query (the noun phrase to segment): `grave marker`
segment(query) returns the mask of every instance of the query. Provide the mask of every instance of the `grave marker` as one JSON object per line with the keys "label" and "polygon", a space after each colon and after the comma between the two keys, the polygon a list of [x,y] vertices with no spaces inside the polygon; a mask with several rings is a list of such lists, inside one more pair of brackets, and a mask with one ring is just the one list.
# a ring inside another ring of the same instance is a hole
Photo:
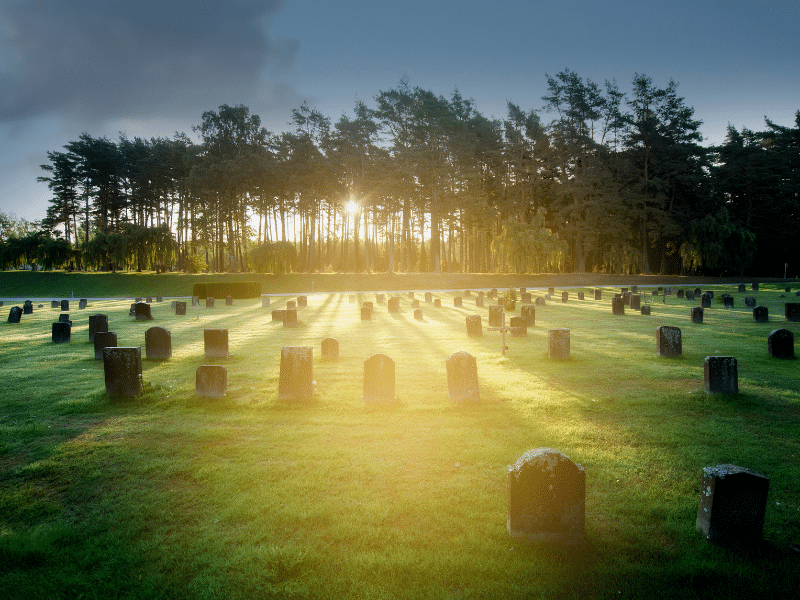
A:
{"label": "grave marker", "polygon": [[585,295],[583,291],[579,291],[577,294],[577,295],[578,300],[582,300],[581,301],[585,299]]}
{"label": "grave marker", "polygon": [[271,317],[273,322],[278,321],[282,322],[284,320],[284,316],[285,310],[283,309],[276,309],[271,311]]}
{"label": "grave marker", "polygon": [[313,394],[313,347],[287,346],[282,348],[281,354],[279,384],[278,396],[280,400],[300,401],[310,399]]}
{"label": "grave marker", "polygon": [[426,292],[424,298],[425,298],[425,302],[428,303],[432,302],[432,295],[430,292]]}
{"label": "grave marker", "polygon": [[103,360],[103,349],[109,347],[117,347],[118,343],[116,332],[102,331],[97,331],[94,336],[93,345],[94,343],[95,360]]}
{"label": "grave marker", "polygon": [[745,299],[745,306],[749,308],[753,308],[756,306],[757,302],[755,297],[751,296],[746,296]]}
{"label": "grave marker", "polygon": [[669,326],[660,326],[657,330],[657,349],[659,356],[666,357],[675,357],[682,356],[682,337],[680,328]]}
{"label": "grave marker", "polygon": [[361,321],[366,321],[371,320],[372,316],[372,307],[366,305],[361,307]]}
{"label": "grave marker", "polygon": [[51,301],[51,308],[55,309],[59,309],[60,307],[60,303],[58,300],[55,300]]}
{"label": "grave marker", "polygon": [[339,342],[334,338],[327,338],[322,340],[321,345],[321,357],[328,359],[334,359],[334,360],[339,358]]}
{"label": "grave marker", "polygon": [[746,291],[746,288],[744,284],[738,284],[738,292],[742,293]]}
{"label": "grave marker", "polygon": [[525,320],[526,326],[530,327],[535,326],[535,306],[528,304],[520,306],[520,316]]}
{"label": "grave marker", "polygon": [[490,305],[489,308],[488,323],[489,327],[498,327],[502,326],[504,318],[503,315],[504,314],[503,307],[494,305]]}
{"label": "grave marker", "polygon": [[206,300],[206,308],[213,308],[214,306],[214,298],[212,297],[207,297]]}
{"label": "grave marker", "polygon": [[510,324],[510,332],[512,337],[527,337],[527,327],[526,322],[524,318],[520,316],[515,316],[510,318],[509,326]]}
{"label": "grave marker", "polygon": [[97,332],[108,331],[108,316],[104,314],[89,315],[89,324],[88,333],[90,342],[94,341],[94,338]]}
{"label": "grave marker", "polygon": [[753,320],[758,323],[765,323],[769,321],[768,310],[767,306],[756,306],[753,310]]}
{"label": "grave marker", "polygon": [[476,307],[484,307],[484,297],[482,296],[477,296],[475,299],[475,303]]}
{"label": "grave marker", "polygon": [[624,298],[620,296],[615,296],[611,301],[612,315],[625,315],[625,309]]}
{"label": "grave marker", "polygon": [[800,322],[800,303],[785,303],[785,320],[791,322]]}
{"label": "grave marker", "polygon": [[567,291],[563,291],[565,292],[562,292],[562,303],[567,303],[569,298],[569,294]]}
{"label": "grave marker", "polygon": [[145,355],[148,360],[166,360],[170,358],[172,354],[171,343],[171,332],[163,327],[156,326],[148,329],[145,333]]}
{"label": "grave marker", "polygon": [[454,297],[453,301],[454,305],[454,307],[462,307],[462,301],[463,303],[462,297]]}
{"label": "grave marker", "polygon": [[388,313],[400,313],[400,297],[393,296],[388,299]]}
{"label": "grave marker", "polygon": [[61,300],[60,305],[61,311],[64,312],[69,312],[69,300]]}
{"label": "grave marker", "polygon": [[66,343],[70,342],[71,336],[71,321],[60,321],[52,323],[51,339],[53,343]]}
{"label": "grave marker", "polygon": [[175,315],[180,316],[185,316],[187,308],[187,303],[184,301],[175,301]]}
{"label": "grave marker", "polygon": [[417,308],[414,312],[414,318],[417,320],[423,320],[423,314],[421,309]]}
{"label": "grave marker", "polygon": [[479,402],[480,398],[479,393],[479,386],[477,372],[477,365],[475,357],[466,352],[461,351],[453,354],[446,360],[446,366],[449,400],[456,403],[467,402]]}
{"label": "grave marker", "polygon": [[768,351],[769,355],[775,358],[790,359],[795,359],[793,343],[793,334],[790,330],[784,329],[774,329],[768,336]]}
{"label": "grave marker", "polygon": [[298,325],[298,314],[296,309],[285,309],[283,317],[283,327],[296,328]]}
{"label": "grave marker", "polygon": [[111,398],[128,397],[138,396],[142,391],[142,364],[140,347],[104,347],[103,352],[104,373],[106,389],[106,395]]}
{"label": "grave marker", "polygon": [[302,308],[307,307],[307,303],[308,301],[307,296],[303,295],[297,297],[297,307],[298,307]]}
{"label": "grave marker", "polygon": [[631,310],[641,310],[641,295],[635,294],[630,295],[630,306]]}
{"label": "grave marker", "polygon": [[[23,314],[33,314],[33,308],[32,301],[29,300],[25,300],[23,304]],[[63,308],[63,304],[62,302],[62,306]]]}
{"label": "grave marker", "polygon": [[548,357],[552,360],[566,360],[570,358],[570,329],[552,329],[548,331]]}
{"label": "grave marker", "polygon": [[704,359],[704,376],[705,382],[704,389],[707,394],[718,393],[716,394],[738,395],[738,374],[737,361],[735,357],[715,356],[709,356]]}
{"label": "grave marker", "polygon": [[691,312],[691,322],[695,324],[703,324],[703,312],[704,312],[702,307],[692,307]]}
{"label": "grave marker", "polygon": [[195,395],[199,397],[212,398],[216,399],[225,397],[227,382],[227,371],[224,366],[216,365],[200,365],[196,371],[196,386]]}
{"label": "grave marker", "polygon": [[602,293],[601,289],[594,289],[594,300],[601,300],[602,298]]}
{"label": "grave marker", "polygon": [[149,303],[139,302],[134,305],[134,315],[137,320],[152,320],[151,311],[151,307]]}
{"label": "grave marker", "polygon": [[441,307],[441,300],[440,298],[436,298],[435,300],[434,298],[434,307]]}
{"label": "grave marker", "polygon": [[229,354],[228,329],[204,329],[204,342],[205,358],[228,358]]}
{"label": "grave marker", "polygon": [[262,308],[268,307],[271,305],[271,301],[269,297],[267,296],[262,296],[261,300],[262,302]]}
{"label": "grave marker", "polygon": [[375,354],[364,361],[364,371],[363,394],[362,400],[365,402],[393,402],[396,400],[395,395],[395,361],[389,357],[383,354]]}
{"label": "grave marker", "polygon": [[81,310],[86,309],[86,308],[88,304],[88,300],[86,299],[80,299],[79,302],[79,307],[78,305],[79,310]]}
{"label": "grave marker", "polygon": [[8,323],[20,323],[23,313],[23,309],[17,306],[15,306],[10,309],[8,320]]}
{"label": "grave marker", "polygon": [[651,313],[651,306],[646,304],[647,305],[642,305],[640,309],[640,314],[642,315],[649,316]]}
{"label": "grave marker", "polygon": [[226,306],[232,306],[233,304],[233,300],[232,296],[228,295],[227,297],[226,295],[225,302]]}
{"label": "grave marker", "polygon": [[467,334],[470,337],[482,337],[482,323],[480,315],[468,315],[465,319]]}

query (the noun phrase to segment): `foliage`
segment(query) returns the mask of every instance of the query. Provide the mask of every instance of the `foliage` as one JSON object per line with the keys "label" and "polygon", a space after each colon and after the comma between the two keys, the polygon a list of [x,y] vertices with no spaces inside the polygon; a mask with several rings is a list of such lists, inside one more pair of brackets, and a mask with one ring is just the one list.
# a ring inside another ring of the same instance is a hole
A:
{"label": "foliage", "polygon": [[741,275],[749,266],[753,259],[756,247],[756,237],[753,233],[732,222],[727,209],[723,206],[716,214],[707,216],[701,220],[692,222],[688,239],[680,248],[684,269],[696,272],[730,273]]}
{"label": "foliage", "polygon": [[195,282],[192,287],[192,296],[196,296],[200,298],[226,298],[228,295],[235,299],[243,299],[256,298],[261,295],[261,286],[260,282],[254,281],[230,281],[228,282]]}
{"label": "foliage", "polygon": [[297,252],[294,244],[287,242],[264,242],[264,243],[252,249],[250,253],[250,257],[256,272],[261,273],[271,273],[278,275],[295,271],[297,266]]}

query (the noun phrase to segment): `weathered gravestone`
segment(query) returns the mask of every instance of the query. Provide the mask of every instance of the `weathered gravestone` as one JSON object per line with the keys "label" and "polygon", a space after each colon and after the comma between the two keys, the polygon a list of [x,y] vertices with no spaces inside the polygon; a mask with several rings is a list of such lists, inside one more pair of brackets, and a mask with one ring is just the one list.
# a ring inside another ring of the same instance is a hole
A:
{"label": "weathered gravestone", "polygon": [[620,289],[620,293],[623,294],[630,292],[628,287],[623,287],[621,288]]}
{"label": "weathered gravestone", "polygon": [[136,297],[135,299],[135,303],[138,302],[142,302],[143,300],[143,298],[141,297]]}
{"label": "weathered gravestone", "polygon": [[376,303],[379,304],[383,304],[385,300],[385,295],[383,294],[376,294]]}
{"label": "weathered gravestone", "polygon": [[702,307],[692,307],[691,312],[691,322],[697,324],[702,324],[703,322],[704,312]]}
{"label": "weathered gravestone", "polygon": [[153,300],[152,297],[147,296],[146,301],[148,304],[152,304]]}
{"label": "weathered gravestone", "polygon": [[634,294],[639,294],[638,285],[631,285],[630,288],[631,293]]}
{"label": "weathered gravestone", "polygon": [[538,306],[542,306],[546,305],[546,301],[545,301],[544,297],[537,297],[534,302],[534,304]]}
{"label": "weathered gravestone", "polygon": [[135,311],[136,303],[134,303],[130,305],[129,314],[129,316],[135,316]]}
{"label": "weathered gravestone", "polygon": [[441,299],[437,298],[435,299],[434,300],[434,307],[441,307]]}
{"label": "weathered gravestone", "polygon": [[768,336],[768,351],[769,355],[775,358],[790,359],[795,359],[793,343],[793,334],[790,330],[784,329],[774,329]]}
{"label": "weathered gravestone", "polygon": [[527,326],[526,322],[524,318],[520,316],[515,316],[510,318],[509,327],[510,325],[510,332],[512,337],[527,337]]}
{"label": "weathered gravestone", "polygon": [[265,308],[270,306],[271,302],[270,298],[267,296],[262,296],[261,300],[262,302],[262,308]]}
{"label": "weathered gravestone", "polygon": [[307,296],[303,295],[297,297],[297,306],[301,308],[307,307],[307,305],[308,301]]}
{"label": "weathered gravestone", "polygon": [[746,291],[746,286],[743,284],[738,284],[738,292],[742,293]]}
{"label": "weathered gravestone", "polygon": [[498,289],[496,288],[492,288],[489,293],[489,299],[495,299],[498,295]]}
{"label": "weathered gravestone", "polygon": [[214,298],[212,297],[207,297],[206,300],[206,307],[209,308],[213,308],[214,306]]}
{"label": "weathered gravestone", "polygon": [[471,297],[471,290],[465,290],[463,294],[464,297]]}
{"label": "weathered gravestone", "polygon": [[216,365],[200,365],[196,371],[196,386],[195,395],[199,397],[212,398],[221,398],[225,396],[227,383],[227,371],[224,366]]}
{"label": "weathered gravestone", "polygon": [[139,302],[134,305],[134,315],[137,320],[152,320],[151,309],[151,305],[143,302]]}
{"label": "weathered gravestone", "polygon": [[625,315],[625,309],[624,298],[620,296],[615,296],[611,301],[612,315]]}
{"label": "weathered gravestone", "polygon": [[687,291],[685,294],[685,299],[689,301],[693,301],[694,299],[694,295],[693,291]]}
{"label": "weathered gravestone", "polygon": [[140,347],[104,347],[103,352],[104,371],[106,390],[106,395],[111,398],[124,397],[136,397],[142,392],[142,363]]}
{"label": "weathered gravestone", "polygon": [[386,355],[380,354],[375,354],[364,361],[364,371],[363,394],[362,400],[365,402],[395,402],[395,361]]}
{"label": "weathered gravestone", "polygon": [[339,359],[339,342],[334,338],[327,338],[322,340],[321,345],[321,354],[322,358],[331,359]]}
{"label": "weathered gravestone", "polygon": [[176,301],[175,304],[175,315],[182,316],[186,315],[187,303],[184,301]]}
{"label": "weathered gravestone", "polygon": [[669,326],[660,326],[657,330],[657,349],[659,356],[666,357],[675,357],[682,356],[682,336],[680,328]]}
{"label": "weathered gravestone", "polygon": [[761,542],[769,487],[769,479],[760,473],[733,464],[724,464],[704,468],[701,483],[701,492],[696,523],[696,529],[704,534],[709,541],[722,544],[753,544]]}
{"label": "weathered gravestone", "polygon": [[498,306],[493,305],[489,307],[488,323],[489,327],[499,327],[502,325],[503,317],[503,306]]}
{"label": "weathered gravestone", "polygon": [[621,296],[625,305],[625,306],[629,306],[630,304],[631,293],[628,291],[624,292],[622,292]]}
{"label": "weathered gravestone", "polygon": [[738,395],[738,370],[737,361],[735,357],[715,356],[709,356],[704,358],[704,377],[705,381],[704,388],[706,393],[710,394],[714,393],[719,394],[734,395]]}
{"label": "weathered gravestone", "polygon": [[366,305],[361,307],[361,321],[364,321],[371,320],[373,310],[371,306]]}
{"label": "weathered gravestone", "polygon": [[413,291],[409,291],[407,294],[409,299],[412,300],[414,299],[415,294]]}
{"label": "weathered gravestone", "polygon": [[729,294],[723,294],[721,297],[723,301],[723,307],[726,308],[734,308],[734,297]]}
{"label": "weathered gravestone", "polygon": [[283,323],[283,327],[296,328],[298,325],[298,314],[296,309],[290,309],[292,308],[284,310]]}
{"label": "weathered gravestone", "polygon": [[400,313],[400,297],[394,296],[388,299],[388,313]]}
{"label": "weathered gravestone", "polygon": [[23,313],[23,309],[17,306],[15,306],[10,309],[8,320],[8,323],[20,323]]}
{"label": "weathered gravestone", "polygon": [[649,316],[651,313],[651,306],[647,304],[641,306],[640,310],[640,314],[643,315]]}
{"label": "weathered gravestone", "polygon": [[[32,301],[29,300],[25,300],[23,304],[23,314],[33,314],[33,306]],[[63,302],[62,304],[62,310],[63,308]]]}
{"label": "weathered gravestone", "polygon": [[477,371],[477,365],[475,357],[466,352],[461,351],[453,354],[446,360],[446,366],[449,400],[456,403],[467,402],[479,402],[480,398]]}
{"label": "weathered gravestone", "polygon": [[55,309],[59,309],[60,307],[60,301],[56,300],[52,300],[54,301],[51,301],[51,308]]}
{"label": "weathered gravestone", "polygon": [[425,298],[425,302],[428,303],[432,302],[432,295],[430,292],[426,292],[424,298]]}
{"label": "weathered gravestone", "polygon": [[758,291],[759,289],[759,283],[755,282],[751,285],[752,292],[753,291]]}
{"label": "weathered gravestone", "polygon": [[785,320],[791,322],[800,322],[800,303],[785,303]]}
{"label": "weathered gravestone", "polygon": [[702,291],[701,288],[697,287],[693,290],[693,294],[695,297],[699,297],[702,295]]}
{"label": "weathered gravestone", "polygon": [[271,317],[273,322],[278,321],[282,322],[284,318],[285,310],[283,309],[276,309],[271,311]]}
{"label": "weathered gravestone", "polygon": [[80,299],[79,302],[79,307],[78,305],[79,310],[81,310],[86,309],[86,308],[88,304],[88,300],[86,299]]}
{"label": "weathered gravestone", "polygon": [[566,545],[582,544],[585,539],[585,507],[586,477],[584,468],[572,462],[566,455],[552,448],[537,448],[524,453],[514,464],[508,467],[507,480],[507,529],[509,537],[533,543],[544,542]]}
{"label": "weathered gravestone", "polygon": [[156,326],[148,329],[145,333],[145,354],[147,359],[152,360],[165,360],[171,358],[172,353],[171,344],[171,332],[165,328]]}
{"label": "weathered gravestone", "polygon": [[58,322],[64,323],[68,323],[72,324],[69,314],[62,313],[59,316]]}
{"label": "weathered gravestone", "polygon": [[525,320],[526,326],[531,327],[535,325],[535,306],[530,304],[520,306],[520,316]]}
{"label": "weathered gravestone", "polygon": [[94,341],[94,338],[97,332],[108,331],[108,316],[104,314],[95,314],[89,316],[89,326],[88,330],[89,338],[89,342]]}
{"label": "weathered gravestone", "polygon": [[53,343],[66,343],[70,342],[71,336],[71,321],[60,321],[52,323],[51,339]]}
{"label": "weathered gravestone", "polygon": [[232,306],[233,304],[233,300],[232,296],[228,295],[229,296],[226,296],[225,302],[226,306]]}
{"label": "weathered gravestone", "polygon": [[373,302],[369,301],[365,301],[364,303],[363,301],[362,307],[367,307],[371,309],[374,309]]}
{"label": "weathered gravestone", "polygon": [[753,308],[756,306],[757,302],[756,298],[752,296],[746,296],[745,299],[745,306],[748,308]]}
{"label": "weathered gravestone", "polygon": [[602,293],[601,289],[594,289],[594,300],[601,300],[602,298]]}
{"label": "weathered gravestone", "polygon": [[583,300],[585,299],[585,295],[583,291],[579,291],[577,294],[578,301],[579,300]]}
{"label": "weathered gravestone", "polygon": [[420,303],[419,299],[415,299],[413,300],[412,301],[412,308],[419,308],[420,304]]}
{"label": "weathered gravestone", "polygon": [[282,348],[281,355],[278,396],[280,400],[299,401],[311,399],[314,390],[313,371],[313,347],[287,346]]}
{"label": "weathered gravestone", "polygon": [[423,320],[423,314],[421,309],[417,308],[414,312],[414,318],[417,320]]}
{"label": "weathered gravestone", "polygon": [[286,306],[287,310],[291,309],[293,310],[297,308],[297,304],[295,300],[288,300]]}
{"label": "weathered gravestone", "polygon": [[702,294],[701,299],[701,307],[704,308],[710,308],[711,306],[711,295],[706,292]]}
{"label": "weathered gravestone", "polygon": [[482,323],[480,315],[469,315],[465,318],[467,334],[470,337],[482,337]]}
{"label": "weathered gravestone", "polygon": [[463,301],[461,297],[454,297],[453,301],[454,305],[454,307],[462,307],[462,305]]}
{"label": "weathered gravestone", "polygon": [[569,294],[567,291],[563,291],[565,292],[562,292],[562,303],[567,303],[569,298]]}
{"label": "weathered gravestone", "polygon": [[678,291],[677,289],[677,298],[682,299],[686,298],[685,297],[685,293],[683,289],[679,289]]}
{"label": "weathered gravestone", "polygon": [[484,297],[482,296],[477,296],[475,299],[475,303],[476,307],[484,307]]}
{"label": "weathered gravestone", "polygon": [[704,296],[705,295],[707,294],[712,300],[715,298],[715,294],[713,290],[708,290],[704,292]]}
{"label": "weathered gravestone", "polygon": [[156,298],[156,302],[163,302],[163,297],[161,296],[157,296]]}
{"label": "weathered gravestone", "polygon": [[532,301],[532,297],[531,293],[521,293],[521,303],[526,304],[530,304]]}
{"label": "weathered gravestone", "polygon": [[109,347],[117,347],[118,343],[116,332],[102,331],[96,331],[94,337],[93,342],[94,346],[95,358],[97,360],[103,360],[103,349]]}
{"label": "weathered gravestone", "polygon": [[555,291],[553,287],[549,287],[548,290],[548,295],[552,296],[551,297],[555,295]]}
{"label": "weathered gravestone", "polygon": [[228,329],[204,329],[204,354],[206,358],[228,358],[229,346],[228,333]]}
{"label": "weathered gravestone", "polygon": [[630,310],[641,310],[641,295],[635,294],[630,295]]}
{"label": "weathered gravestone", "polygon": [[60,304],[60,308],[62,312],[68,312],[69,310],[69,300],[61,300]]}
{"label": "weathered gravestone", "polygon": [[548,331],[548,355],[551,360],[566,360],[570,358],[570,329],[552,329]]}
{"label": "weathered gravestone", "polygon": [[769,321],[768,310],[767,306],[756,306],[753,310],[753,320],[758,323],[765,323]]}

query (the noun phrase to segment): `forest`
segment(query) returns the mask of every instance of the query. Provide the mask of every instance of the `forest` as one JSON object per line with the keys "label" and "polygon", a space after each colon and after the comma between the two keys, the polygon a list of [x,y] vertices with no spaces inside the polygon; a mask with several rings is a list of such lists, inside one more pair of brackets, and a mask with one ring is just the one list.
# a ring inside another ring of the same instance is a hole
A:
{"label": "forest", "polygon": [[636,73],[626,93],[614,81],[598,84],[568,69],[548,77],[542,107],[526,110],[508,101],[506,119],[488,119],[456,90],[447,98],[401,80],[395,88],[377,93],[372,107],[360,101],[336,122],[305,104],[292,111],[292,131],[272,133],[248,107],[224,105],[203,113],[192,134],[176,133],[173,138],[97,138],[87,133],[48,154],[40,180],[52,193],[50,204],[41,222],[19,224],[0,213],[0,268],[246,272],[573,272],[783,276],[800,274],[800,256],[793,242],[800,223],[800,110],[792,127],[779,126],[765,117],[764,131],[729,128],[723,145],[704,147],[699,122],[672,80],[661,88],[645,75]]}

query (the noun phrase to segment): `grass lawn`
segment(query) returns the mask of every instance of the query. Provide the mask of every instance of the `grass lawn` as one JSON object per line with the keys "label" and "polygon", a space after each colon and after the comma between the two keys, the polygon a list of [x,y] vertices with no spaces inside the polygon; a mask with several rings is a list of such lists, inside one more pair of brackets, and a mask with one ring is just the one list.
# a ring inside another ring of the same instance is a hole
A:
{"label": "grass lawn", "polygon": [[[735,309],[725,309],[715,299],[702,324],[690,323],[690,301],[650,297],[652,315],[611,316],[610,298],[619,288],[603,288],[603,301],[573,299],[561,304],[560,294],[536,309],[536,322],[524,338],[507,338],[508,356],[501,356],[499,333],[486,331],[488,308],[475,308],[474,294],[455,309],[452,293],[434,293],[442,308],[420,301],[425,320],[414,320],[410,298],[402,296],[400,315],[377,303],[372,321],[361,322],[358,306],[375,294],[315,293],[299,311],[300,326],[292,330],[270,320],[270,310],[285,307],[286,297],[274,298],[268,309],[256,298],[176,316],[168,301],[152,304],[153,322],[128,317],[129,300],[94,300],[85,311],[77,310],[77,297],[101,295],[76,292],[71,343],[52,344],[50,326],[60,312],[46,303],[16,324],[5,323],[11,302],[4,303],[0,333],[0,598],[713,598],[794,597],[800,584],[800,372],[797,361],[773,359],[767,354],[767,334],[778,327],[800,334],[800,324],[784,321],[783,285],[762,285],[760,292],[739,293],[729,285],[701,286],[735,296]],[[570,549],[512,541],[506,530],[506,468],[527,450],[539,447],[556,448],[586,469],[586,546]],[[702,468],[725,463],[748,467],[771,478],[763,543],[753,549],[711,546],[695,529]],[[88,340],[88,316],[105,312],[121,346],[144,346],[144,330],[157,324],[172,331],[172,359],[143,362],[144,393],[132,400],[109,400],[105,395],[103,368]],[[283,346],[312,346],[316,392],[309,402],[278,401],[279,359]],[[445,359],[460,350],[477,358],[481,403],[461,406],[448,402]],[[396,360],[396,405],[362,403],[363,361],[378,352]],[[703,390],[703,358],[712,354],[738,358],[739,396],[706,395]],[[205,363],[227,367],[227,396],[221,400],[195,398],[195,370]],[[683,357],[658,358],[654,333],[659,324],[682,328]],[[204,328],[228,328],[231,357],[213,360],[203,358]],[[571,329],[571,359],[548,360],[547,330]],[[770,323],[755,324],[743,296],[754,295],[770,312]],[[328,336],[340,340],[339,360],[321,359],[320,342]],[[481,314],[484,332],[480,339],[466,336],[465,316]],[[104,283],[105,296],[128,296],[131,288]]]}

